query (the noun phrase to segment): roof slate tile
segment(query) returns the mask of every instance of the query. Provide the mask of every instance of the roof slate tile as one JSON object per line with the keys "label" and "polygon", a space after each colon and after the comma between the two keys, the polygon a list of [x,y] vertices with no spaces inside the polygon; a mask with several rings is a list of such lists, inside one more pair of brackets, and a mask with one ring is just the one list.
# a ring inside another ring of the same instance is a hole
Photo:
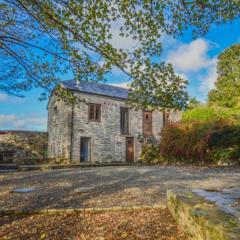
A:
{"label": "roof slate tile", "polygon": [[94,94],[113,97],[124,99],[128,99],[129,90],[124,88],[114,86],[106,84],[98,83],[87,81],[79,81],[79,84],[77,84],[76,80],[66,80],[68,81],[63,81],[62,83],[67,89],[76,91]]}

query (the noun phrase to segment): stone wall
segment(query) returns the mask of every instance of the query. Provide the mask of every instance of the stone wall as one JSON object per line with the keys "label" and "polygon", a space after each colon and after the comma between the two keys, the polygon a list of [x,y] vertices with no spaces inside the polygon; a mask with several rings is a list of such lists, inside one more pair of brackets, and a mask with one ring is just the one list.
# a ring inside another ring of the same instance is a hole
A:
{"label": "stone wall", "polygon": [[[137,162],[140,156],[142,144],[139,140],[143,129],[142,124],[143,115],[142,111],[137,111],[133,109],[129,109],[129,135],[122,135],[120,132],[120,107],[129,107],[124,100],[91,94],[79,93],[75,93],[79,98],[84,98],[87,102],[101,104],[101,122],[93,122],[88,120],[88,105],[83,102],[74,106],[69,106],[54,96],[51,97],[48,108],[49,113],[48,122],[49,141],[48,146],[48,157],[59,157],[68,158],[72,157],[72,163],[80,164],[80,141],[81,137],[87,137],[91,138],[91,162],[125,162],[126,156],[126,137],[134,137],[134,161]],[[161,131],[163,124],[161,112],[153,111],[153,132],[155,139],[160,140]],[[72,119],[72,109],[73,111],[73,122]],[[73,144],[71,148],[71,140]]]}
{"label": "stone wall", "polygon": [[0,163],[17,163],[21,162],[21,160],[25,161],[28,159],[39,159],[47,157],[47,133],[45,132],[18,131],[0,131]]}
{"label": "stone wall", "polygon": [[48,105],[48,157],[51,158],[64,158],[69,159],[70,157],[70,145],[71,139],[70,135],[71,115],[71,107],[72,106],[68,105],[56,96],[52,95],[50,98]]}
{"label": "stone wall", "polygon": [[[120,107],[127,107],[125,101],[120,100],[101,96],[80,94],[80,92],[78,95],[85,98],[87,102],[101,104],[101,122],[93,122],[89,121],[88,116],[88,105],[83,103],[79,105],[74,107],[73,138],[73,158],[74,162],[78,162],[80,158],[80,137],[91,137],[91,161],[94,162],[114,162],[112,161],[124,162],[126,158],[126,135],[121,135],[120,130]],[[135,111],[131,108],[129,111],[129,136],[134,137],[135,160],[136,162],[138,158],[141,150],[141,145],[137,139],[139,134],[142,134],[142,111]]]}

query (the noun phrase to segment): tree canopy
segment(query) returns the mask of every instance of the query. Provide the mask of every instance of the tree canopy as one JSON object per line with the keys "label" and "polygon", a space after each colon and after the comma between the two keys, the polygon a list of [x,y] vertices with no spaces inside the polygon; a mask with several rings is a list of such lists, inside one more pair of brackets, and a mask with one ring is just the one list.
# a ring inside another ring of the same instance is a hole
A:
{"label": "tree canopy", "polygon": [[214,103],[220,106],[232,108],[236,107],[240,107],[240,44],[236,44],[227,49],[219,55],[217,65],[217,70],[218,76],[217,80],[215,84],[215,88],[209,92],[208,98],[210,103]]}
{"label": "tree canopy", "polygon": [[189,109],[193,109],[201,105],[201,102],[194,97],[192,98],[190,98],[188,104],[187,108]]}
{"label": "tree canopy", "polygon": [[[173,108],[180,109],[186,106],[187,95],[186,90],[186,81],[174,73],[172,66],[160,61],[161,55],[161,35],[166,34],[176,36],[182,34],[186,28],[191,27],[194,36],[206,33],[212,24],[222,24],[240,16],[240,1],[210,0],[130,0],[70,0],[0,0],[0,89],[10,94],[21,95],[23,91],[27,90],[33,87],[41,87],[50,92],[63,77],[72,74],[76,79],[97,81],[104,80],[106,73],[110,72],[113,68],[117,68],[128,76],[132,81],[130,99],[139,107],[151,106],[155,108]],[[118,26],[119,36],[136,40],[136,46],[131,49],[115,47],[111,42],[114,24]]]}

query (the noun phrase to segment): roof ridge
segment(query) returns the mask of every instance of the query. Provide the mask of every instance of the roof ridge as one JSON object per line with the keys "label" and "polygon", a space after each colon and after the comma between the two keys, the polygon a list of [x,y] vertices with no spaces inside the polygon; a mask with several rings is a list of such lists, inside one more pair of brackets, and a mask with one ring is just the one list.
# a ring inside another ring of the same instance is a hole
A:
{"label": "roof ridge", "polygon": [[[105,86],[110,86],[116,88],[122,89],[128,91],[130,90],[127,88],[122,87],[109,84],[96,82],[92,81],[79,80],[81,84],[81,82],[88,83],[90,83],[102,86],[104,85]],[[72,79],[70,80],[65,80],[61,82],[74,82],[77,80]]]}

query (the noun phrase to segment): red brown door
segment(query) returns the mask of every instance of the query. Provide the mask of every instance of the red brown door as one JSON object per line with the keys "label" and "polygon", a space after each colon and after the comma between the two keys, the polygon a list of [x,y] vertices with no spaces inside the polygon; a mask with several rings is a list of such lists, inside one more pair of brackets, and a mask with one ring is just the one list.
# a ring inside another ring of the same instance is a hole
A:
{"label": "red brown door", "polygon": [[144,111],[143,114],[143,135],[146,136],[151,136],[152,134],[152,112],[148,111]]}
{"label": "red brown door", "polygon": [[134,162],[134,138],[132,137],[126,137],[126,162],[130,163]]}

